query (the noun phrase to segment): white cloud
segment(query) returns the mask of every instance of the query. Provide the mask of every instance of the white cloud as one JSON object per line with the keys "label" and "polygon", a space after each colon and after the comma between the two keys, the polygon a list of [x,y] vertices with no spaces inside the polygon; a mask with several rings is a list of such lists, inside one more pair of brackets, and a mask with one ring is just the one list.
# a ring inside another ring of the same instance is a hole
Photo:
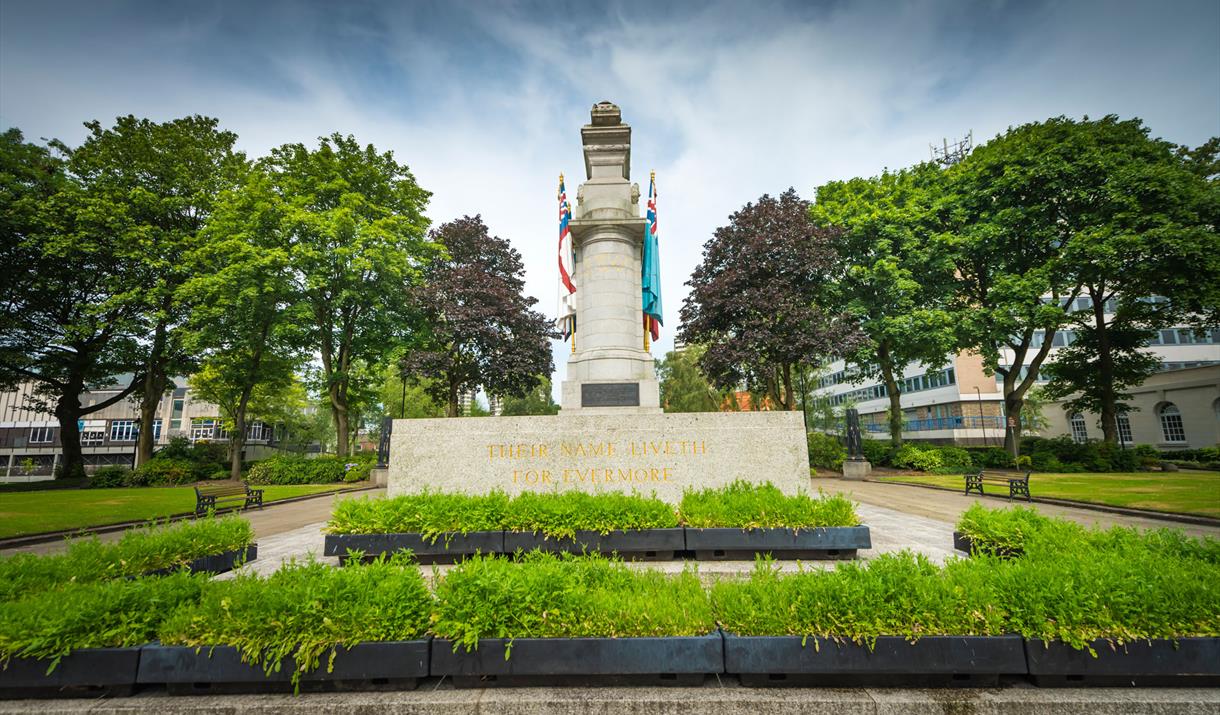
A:
{"label": "white cloud", "polygon": [[[349,20],[339,28],[357,51],[361,43],[379,43],[377,56],[392,65],[373,84],[353,57],[317,50],[317,38],[333,31],[324,12],[281,12],[286,22],[258,53],[268,64],[248,67],[246,76],[226,75],[171,48],[191,34],[213,32],[224,24],[210,14],[150,41],[147,48],[101,43],[101,52],[72,54],[71,38],[61,36],[54,53],[38,52],[40,32],[55,38],[53,27],[0,28],[0,121],[22,127],[29,136],[80,138],[79,121],[130,113],[162,119],[194,112],[215,116],[240,135],[242,148],[256,155],[275,145],[341,131],[395,152],[434,195],[429,213],[435,222],[480,212],[493,232],[512,240],[527,262],[527,290],[547,313],[554,311],[555,187],[558,172],[566,171],[571,193],[583,177],[579,130],[593,102],[610,98],[634,127],[633,180],[646,183],[648,169],[657,170],[666,328],[655,355],[671,346],[686,281],[713,229],[747,201],[794,186],[806,198],[825,180],[872,174],[927,158],[927,143],[973,131],[979,141],[1009,126],[1060,114],[1142,116],[1157,135],[1193,145],[1220,131],[1220,55],[1214,30],[1220,15],[1216,5],[1173,7],[1079,3],[1038,6],[921,4],[840,5],[796,14],[783,6],[730,3],[669,12],[663,20],[621,7],[596,28],[581,28],[576,18],[540,19],[474,5],[463,25],[433,28],[411,11],[388,9],[372,29]],[[557,345],[558,385],[567,349]]]}

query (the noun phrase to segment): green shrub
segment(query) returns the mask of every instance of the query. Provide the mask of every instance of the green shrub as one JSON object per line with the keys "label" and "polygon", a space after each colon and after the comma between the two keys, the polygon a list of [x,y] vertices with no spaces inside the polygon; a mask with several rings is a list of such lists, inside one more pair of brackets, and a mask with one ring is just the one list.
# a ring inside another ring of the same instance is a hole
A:
{"label": "green shrub", "polygon": [[892,448],[892,443],[888,440],[880,440],[865,438],[861,441],[863,456],[874,466],[892,466],[894,450]]}
{"label": "green shrub", "polygon": [[1005,469],[1013,466],[1014,460],[1006,449],[996,446],[988,446],[986,447],[972,447],[966,448],[971,460],[971,466],[976,469]]}
{"label": "green shrub", "polygon": [[611,492],[591,494],[579,490],[554,493],[523,493],[512,499],[505,512],[504,525],[505,530],[541,533],[552,538],[574,537],[577,530],[589,530],[604,534],[614,530],[669,528],[678,527],[678,520],[673,508],[659,499]]}
{"label": "green shrub", "polygon": [[152,571],[176,567],[201,557],[241,549],[253,543],[253,532],[248,521],[235,517],[202,519],[127,531],[118,542],[103,543],[95,537],[73,540],[64,553],[53,555],[20,554],[0,559],[0,603],[71,581],[88,582],[136,576]]}
{"label": "green shrub", "polygon": [[443,533],[497,530],[503,529],[509,498],[502,492],[495,491],[482,495],[425,492],[389,498],[344,499],[336,503],[325,531],[331,533],[372,534],[379,533],[420,533],[434,542]]}
{"label": "green shrub", "polygon": [[212,474],[219,470],[228,471],[228,453],[226,444],[210,442],[203,440],[193,443],[185,437],[171,437],[169,442],[155,453],[152,461],[168,460],[182,464],[189,464],[194,477],[193,481],[200,481],[211,478]]}
{"label": "green shrub", "polygon": [[1022,455],[1017,458],[1016,465],[1018,469],[1025,470],[1032,470],[1032,461],[1030,456],[1026,455]]}
{"label": "green shrub", "polygon": [[190,484],[202,478],[196,474],[195,465],[188,461],[176,459],[153,459],[139,466],[128,474],[127,481],[128,486],[142,487],[153,486],[174,486]]}
{"label": "green shrub", "polygon": [[619,561],[593,556],[552,555],[534,550],[517,563],[502,557],[478,557],[464,561],[446,574],[436,586],[437,607],[432,629],[436,636],[452,639],[472,651],[481,638],[601,637],[688,636],[711,634],[716,628],[709,600],[693,568],[672,577],[653,570],[635,571]]}
{"label": "green shrub", "polygon": [[679,520],[685,526],[697,528],[739,528],[746,529],[776,527],[804,528],[859,525],[859,520],[852,502],[841,494],[827,495],[819,491],[819,499],[814,499],[804,493],[789,497],[769,483],[758,485],[739,480],[726,487],[699,491],[685,490],[679,509]]}
{"label": "green shrub", "polygon": [[1028,539],[1034,534],[1046,528],[1050,520],[1032,508],[1016,507],[1005,509],[990,509],[976,502],[960,516],[955,529],[961,532],[972,540],[975,548],[982,551],[994,553],[1014,552],[1023,550]]}
{"label": "green shrub", "polygon": [[105,466],[97,469],[89,478],[87,483],[87,487],[92,488],[120,488],[128,485],[131,470],[129,468],[120,466]]}
{"label": "green shrub", "polygon": [[184,604],[165,619],[157,633],[162,644],[203,647],[220,644],[237,647],[243,661],[263,668],[267,674],[279,670],[284,657],[295,657],[298,668],[292,675],[296,685],[302,671],[319,667],[322,657],[329,652],[328,668],[333,666],[337,647],[366,642],[415,640],[424,636],[432,611],[432,600],[418,569],[406,555],[338,568],[315,562],[287,564],[266,578],[253,574],[240,574],[232,580],[208,582],[197,602]]}
{"label": "green shrub", "polygon": [[1160,460],[1160,453],[1153,445],[1143,444],[1133,446],[1132,451],[1136,456],[1139,462],[1140,467],[1144,468],[1148,468],[1157,466]]}
{"label": "green shrub", "polygon": [[962,448],[948,446],[943,447],[905,443],[896,453],[893,459],[894,466],[910,468],[931,473],[942,474],[962,473],[970,470],[973,466],[970,454]]}
{"label": "green shrub", "polygon": [[878,635],[899,635],[914,639],[926,635],[998,635],[1008,632],[1002,613],[987,606],[996,600],[996,588],[978,567],[966,561],[952,561],[943,569],[937,567],[924,556],[903,552],[895,554],[882,554],[866,562],[841,563],[832,571],[819,570],[783,575],[767,560],[760,560],[748,581],[720,581],[710,589],[716,618],[726,632],[741,635],[782,636],[806,636],[871,644]]}
{"label": "green shrub", "polygon": [[250,470],[247,479],[250,484],[273,485],[328,484],[342,482],[347,471],[345,460],[329,455],[311,458],[295,455],[274,455],[255,463]]}
{"label": "green shrub", "polygon": [[177,606],[197,599],[208,577],[180,572],[169,576],[126,579],[88,583],[68,582],[54,588],[51,592],[33,593],[20,600],[6,603],[0,609],[0,668],[14,657],[48,659],[52,670],[62,657],[77,649],[90,648],[139,646],[155,640],[162,618]]}
{"label": "green shrub", "polygon": [[808,432],[807,437],[809,461],[810,466],[830,468],[837,471],[841,469],[847,455],[845,449],[837,437],[819,432]]}

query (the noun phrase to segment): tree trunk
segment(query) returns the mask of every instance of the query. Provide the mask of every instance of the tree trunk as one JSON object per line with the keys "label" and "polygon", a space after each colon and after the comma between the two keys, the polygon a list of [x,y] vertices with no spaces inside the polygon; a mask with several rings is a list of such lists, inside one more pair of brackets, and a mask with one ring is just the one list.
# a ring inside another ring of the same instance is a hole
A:
{"label": "tree trunk", "polygon": [[1089,292],[1092,304],[1098,343],[1098,362],[1097,366],[1099,383],[1100,418],[1104,441],[1110,444],[1118,444],[1116,393],[1114,386],[1114,363],[1108,327],[1104,315],[1104,292],[1089,288]]}
{"label": "tree trunk", "polygon": [[[152,458],[155,448],[155,438],[153,424],[155,420],[156,412],[169,379],[158,371],[156,375],[151,373],[145,376],[143,390],[140,403],[140,419],[135,466],[140,466]],[[157,368],[150,366],[151,370]]]}
{"label": "tree trunk", "polygon": [[890,401],[888,420],[892,448],[896,450],[902,446],[904,420],[901,405],[901,392],[895,377],[891,358],[888,346],[884,341],[878,344],[877,355],[882,377]]}
{"label": "tree trunk", "polygon": [[1020,417],[1024,402],[1023,392],[1009,391],[1007,387],[1007,378],[1004,398],[1005,412],[1008,419],[1012,420],[1013,426],[1005,431],[1004,449],[1010,454],[1015,462],[1019,456],[1019,451],[1022,429]]}
{"label": "tree trunk", "polygon": [[246,419],[247,407],[254,387],[250,386],[243,391],[234,414],[234,431],[230,434],[229,445],[230,467],[230,479],[241,480],[242,454],[246,441],[246,434],[247,428]]}
{"label": "tree trunk", "polygon": [[782,370],[782,378],[784,393],[784,401],[782,405],[783,410],[792,411],[796,409],[796,403],[794,393],[792,374],[791,372],[792,368],[792,364],[784,363]]}
{"label": "tree trunk", "polygon": [[153,457],[154,446],[153,424],[158,406],[164,393],[169,378],[164,374],[163,365],[167,327],[163,324],[158,324],[156,328],[143,383],[140,405],[140,420],[138,433],[135,466],[142,465]]}
{"label": "tree trunk", "polygon": [[336,384],[330,388],[330,394],[332,409],[332,415],[337,437],[336,452],[339,457],[348,457],[349,443],[348,425],[349,425],[347,405],[340,391],[340,386]]}
{"label": "tree trunk", "polygon": [[54,411],[60,427],[60,441],[62,452],[62,457],[56,477],[68,479],[86,477],[85,473],[78,421],[81,415],[81,405],[79,396],[83,389],[83,381],[73,375],[68,382],[68,386],[60,394]]}
{"label": "tree trunk", "polygon": [[447,417],[453,418],[459,416],[459,409],[457,385],[453,380],[449,380],[449,389],[447,409]]}

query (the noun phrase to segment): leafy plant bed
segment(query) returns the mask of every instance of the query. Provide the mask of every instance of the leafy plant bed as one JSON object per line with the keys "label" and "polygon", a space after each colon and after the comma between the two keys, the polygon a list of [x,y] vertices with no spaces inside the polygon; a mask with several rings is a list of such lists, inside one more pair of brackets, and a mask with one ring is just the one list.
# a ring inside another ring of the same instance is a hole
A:
{"label": "leafy plant bed", "polygon": [[[955,550],[963,552],[969,555],[973,555],[977,548],[973,539],[969,536],[960,531],[955,530],[953,533],[953,543]],[[1017,548],[1011,548],[997,547],[991,550],[995,555],[1005,557],[1014,557],[1019,556],[1023,553],[1021,549]]]}
{"label": "leafy plant bed", "polygon": [[676,552],[684,551],[685,545],[684,529],[680,528],[658,528],[652,529],[615,530],[603,534],[592,530],[577,530],[574,537],[553,537],[540,533],[510,531],[504,532],[504,551],[511,554],[516,552],[538,550],[555,553],[595,553],[603,555],[617,554],[625,559],[651,561],[672,560]]}
{"label": "leafy plant bed", "polygon": [[94,648],[76,650],[60,659],[51,672],[47,672],[51,664],[51,659],[15,657],[0,667],[0,699],[124,696],[134,693],[140,653],[140,647]]}
{"label": "leafy plant bed", "polygon": [[418,562],[424,564],[451,563],[479,553],[504,553],[504,532],[496,530],[461,533],[450,532],[432,535],[420,533],[358,534],[326,534],[324,544],[324,555],[329,556],[338,556],[342,564],[349,562],[348,552],[359,552],[363,560],[368,561],[382,555],[389,555],[409,549]]}
{"label": "leafy plant bed", "polygon": [[698,560],[752,560],[756,554],[770,554],[777,559],[855,559],[858,549],[872,548],[869,527],[861,525],[844,527],[823,527],[804,529],[778,528],[759,528],[744,530],[740,528],[689,528],[685,529],[686,549],[693,552]]}
{"label": "leafy plant bed", "polygon": [[260,665],[243,662],[239,649],[231,646],[202,647],[151,645],[144,647],[140,654],[137,682],[141,685],[164,685],[170,694],[185,695],[195,694],[308,691],[414,689],[419,679],[428,677],[430,647],[427,638],[408,641],[360,643],[347,648],[338,646],[330,654],[323,653],[316,666],[300,670],[296,658],[289,656],[280,661],[278,669],[268,671]]}
{"label": "leafy plant bed", "polygon": [[480,639],[473,651],[448,639],[435,639],[432,644],[432,676],[451,676],[456,687],[484,687],[496,685],[605,685],[628,684],[694,686],[702,684],[706,675],[723,673],[724,649],[719,631],[700,636],[604,638],[554,638]]}
{"label": "leafy plant bed", "polygon": [[1030,677],[1036,685],[1044,687],[1119,686],[1157,686],[1220,687],[1220,637],[1189,638],[1140,640],[1118,645],[1104,639],[1093,640],[1087,645],[1096,655],[1087,650],[1080,650],[1061,642],[1036,639],[1026,640],[1025,647]]}
{"label": "leafy plant bed", "polygon": [[1022,639],[1018,636],[925,636],[913,642],[898,636],[878,636],[872,645],[799,636],[739,636],[725,633],[725,673],[739,676],[743,685],[754,687],[829,685],[840,686],[907,686],[936,687],[957,686],[984,687],[997,685],[1001,676],[1025,674],[1027,670]]}
{"label": "leafy plant bed", "polygon": [[[234,569],[257,558],[257,544],[252,544],[242,549],[235,549],[212,555],[197,558],[185,564],[182,568],[191,572],[219,574],[225,573]],[[165,575],[179,569],[175,568],[164,568],[144,573],[145,576]]]}
{"label": "leafy plant bed", "polygon": [[853,503],[841,494],[827,495],[820,491],[817,499],[806,494],[786,495],[770,483],[758,485],[739,480],[726,487],[685,492],[679,508],[679,521],[688,528],[735,528],[740,529],[785,528],[805,530],[815,527],[842,527],[855,526],[860,523]]}

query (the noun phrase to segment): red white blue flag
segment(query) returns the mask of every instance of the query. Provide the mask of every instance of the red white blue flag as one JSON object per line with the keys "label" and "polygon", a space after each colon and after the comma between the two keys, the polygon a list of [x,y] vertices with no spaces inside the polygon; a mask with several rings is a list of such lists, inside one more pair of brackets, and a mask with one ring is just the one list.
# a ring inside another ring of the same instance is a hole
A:
{"label": "red white blue flag", "polygon": [[653,340],[658,339],[662,320],[662,311],[657,224],[655,173],[651,174],[647,207],[647,217],[646,234],[644,238],[641,275],[643,319],[644,327],[650,334]]}
{"label": "red white blue flag", "polygon": [[566,340],[576,333],[576,288],[573,281],[574,269],[574,250],[569,226],[571,211],[566,195],[563,175],[561,174],[558,194],[559,206],[559,241],[558,246],[559,290],[556,326]]}

